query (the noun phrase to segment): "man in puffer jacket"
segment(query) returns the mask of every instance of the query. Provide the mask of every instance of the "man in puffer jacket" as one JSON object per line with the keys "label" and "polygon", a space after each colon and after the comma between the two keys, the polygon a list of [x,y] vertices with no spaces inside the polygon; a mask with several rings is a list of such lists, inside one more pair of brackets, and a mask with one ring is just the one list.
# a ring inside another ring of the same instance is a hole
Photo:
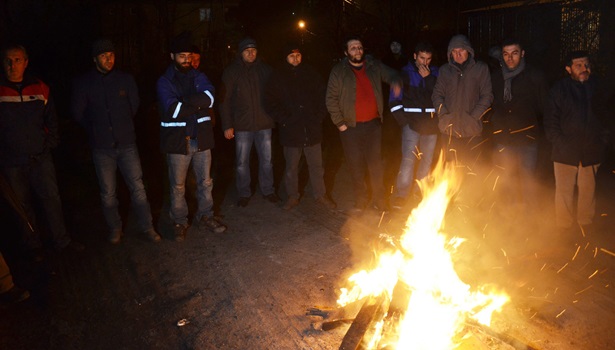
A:
{"label": "man in puffer jacket", "polygon": [[479,145],[482,141],[482,117],[489,108],[493,100],[492,87],[488,65],[475,59],[474,51],[465,35],[456,35],[450,40],[447,52],[448,62],[442,66],[432,96],[432,101],[439,119],[438,126],[444,137],[443,148],[448,161],[455,161],[459,165],[470,167],[475,165],[482,150]]}

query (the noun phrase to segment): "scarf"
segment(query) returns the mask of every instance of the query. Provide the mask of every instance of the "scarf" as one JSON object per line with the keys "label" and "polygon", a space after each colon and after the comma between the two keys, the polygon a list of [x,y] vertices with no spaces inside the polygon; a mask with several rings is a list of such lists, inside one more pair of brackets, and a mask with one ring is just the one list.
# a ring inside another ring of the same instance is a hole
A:
{"label": "scarf", "polygon": [[512,79],[522,72],[525,68],[525,61],[524,57],[521,57],[519,65],[515,69],[511,70],[501,61],[502,70],[504,81],[504,94],[503,96],[504,102],[510,102],[512,99],[512,92],[511,85]]}

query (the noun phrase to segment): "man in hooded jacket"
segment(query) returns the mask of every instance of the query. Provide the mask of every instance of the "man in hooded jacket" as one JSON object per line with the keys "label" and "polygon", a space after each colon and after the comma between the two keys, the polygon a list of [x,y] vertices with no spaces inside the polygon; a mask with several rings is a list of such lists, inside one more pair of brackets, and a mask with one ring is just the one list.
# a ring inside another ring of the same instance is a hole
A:
{"label": "man in hooded jacket", "polygon": [[450,40],[447,52],[448,62],[442,66],[432,96],[432,101],[439,119],[438,123],[439,129],[443,136],[443,150],[448,161],[454,161],[460,165],[472,168],[476,163],[481,152],[480,146],[482,142],[482,117],[490,107],[493,100],[492,87],[488,65],[475,59],[475,54],[467,37],[463,35],[456,35]]}

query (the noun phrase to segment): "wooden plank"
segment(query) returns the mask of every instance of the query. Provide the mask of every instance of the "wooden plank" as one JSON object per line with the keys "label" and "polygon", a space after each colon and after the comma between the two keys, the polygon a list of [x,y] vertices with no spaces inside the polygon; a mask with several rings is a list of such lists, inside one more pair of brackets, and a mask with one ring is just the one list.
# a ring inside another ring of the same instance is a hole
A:
{"label": "wooden plank", "polygon": [[384,304],[386,298],[384,294],[377,297],[370,297],[366,300],[346,334],[339,349],[342,350],[357,350],[362,349],[362,342],[366,333],[374,323],[379,321],[383,316],[385,312],[383,311],[385,307]]}

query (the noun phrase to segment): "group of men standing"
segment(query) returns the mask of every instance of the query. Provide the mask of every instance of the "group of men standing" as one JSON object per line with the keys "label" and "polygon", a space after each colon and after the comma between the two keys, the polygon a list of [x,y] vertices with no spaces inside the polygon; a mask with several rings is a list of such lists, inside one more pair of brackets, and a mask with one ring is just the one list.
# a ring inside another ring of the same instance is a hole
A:
{"label": "group of men standing", "polygon": [[[556,83],[549,93],[545,74],[525,62],[525,52],[519,41],[509,40],[501,43],[501,69],[490,73],[487,65],[477,60],[467,37],[458,34],[449,41],[446,63],[439,68],[432,65],[433,46],[424,42],[417,44],[412,58],[399,72],[366,54],[360,37],[349,37],[343,44],[344,58],[332,68],[327,84],[303,59],[300,46],[292,43],[284,46],[282,66],[275,70],[259,58],[256,40],[245,38],[239,44],[237,57],[223,72],[220,112],[224,138],[235,141],[237,205],[245,208],[251,199],[250,153],[254,144],[258,155],[258,179],[261,195],[272,203],[281,202],[274,188],[272,157],[272,130],[277,123],[286,165],[284,180],[287,196],[283,208],[290,210],[299,204],[298,172],[301,157],[305,155],[315,202],[330,210],[336,207],[325,189],[322,153],[323,123],[328,113],[338,129],[355,196],[354,211],[361,212],[370,205],[380,210],[388,209],[381,154],[383,107],[382,82],[390,85],[389,109],[402,129],[402,158],[392,197],[392,207],[401,209],[410,198],[421,196],[414,184],[429,174],[439,139],[446,159],[473,172],[480,164],[484,150],[483,117],[491,107],[495,141],[494,164],[503,171],[504,186],[528,205],[535,203],[536,190],[533,175],[537,167],[539,121],[542,116],[547,137],[551,141],[556,185],[556,224],[561,227],[591,224],[595,213],[595,174],[605,155],[606,133],[594,111],[593,100],[595,85],[587,52],[573,52],[566,63],[567,77]],[[84,248],[67,235],[50,150],[58,144],[58,124],[48,86],[26,73],[28,57],[25,47],[13,44],[2,51],[4,75],[0,81],[0,180],[7,183],[17,208],[23,210],[24,244],[35,253],[42,247],[35,226],[32,192],[42,201],[42,207],[55,248]],[[139,107],[139,95],[134,77],[115,68],[115,48],[110,40],[99,40],[92,45],[93,69],[75,80],[71,106],[73,117],[86,129],[100,188],[100,196],[111,243],[118,244],[123,234],[117,194],[117,169],[128,187],[139,230],[154,243],[162,239],[154,228],[150,205],[146,196],[133,119]],[[199,229],[222,233],[228,228],[213,211],[211,166],[214,141],[212,112],[216,98],[214,86],[205,74],[196,69],[201,58],[191,41],[179,37],[170,44],[170,64],[156,84],[160,113],[160,145],[168,166],[170,201],[169,215],[174,225],[174,239],[182,242],[189,226],[185,190],[188,169],[192,166],[196,180],[197,211],[193,219]],[[575,186],[579,197],[574,205]]]}

